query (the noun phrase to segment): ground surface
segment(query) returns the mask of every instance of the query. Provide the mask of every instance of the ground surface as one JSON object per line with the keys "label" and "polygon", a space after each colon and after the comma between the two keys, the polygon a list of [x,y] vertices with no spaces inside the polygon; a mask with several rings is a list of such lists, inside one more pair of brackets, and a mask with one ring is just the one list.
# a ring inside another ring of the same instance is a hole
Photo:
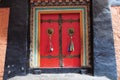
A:
{"label": "ground surface", "polygon": [[26,76],[20,76],[22,77],[17,76],[11,79],[8,80],[111,80],[105,77],[106,76],[100,77],[94,77],[85,75],[75,74],[48,74],[36,75],[32,75],[30,74]]}

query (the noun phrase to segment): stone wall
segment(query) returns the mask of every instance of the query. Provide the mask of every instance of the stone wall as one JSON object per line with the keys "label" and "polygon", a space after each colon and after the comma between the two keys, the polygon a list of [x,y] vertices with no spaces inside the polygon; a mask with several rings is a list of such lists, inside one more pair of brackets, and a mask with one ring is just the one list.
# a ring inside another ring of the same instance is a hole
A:
{"label": "stone wall", "polygon": [[110,5],[113,6],[120,6],[120,0],[109,0]]}
{"label": "stone wall", "polygon": [[116,65],[115,52],[114,48],[113,33],[112,28],[111,17],[109,1],[107,0],[93,0],[93,28],[94,32],[93,30],[94,36],[94,75],[97,76],[105,76],[112,80],[117,80]]}
{"label": "stone wall", "polygon": [[19,74],[23,75],[24,74],[25,76],[27,67],[28,61],[28,55],[27,57],[28,51],[27,52],[28,48],[29,45],[27,44],[29,43],[28,40],[28,34],[27,36],[29,29],[28,30],[29,26],[29,10],[28,6],[29,4],[29,0],[3,0],[3,5],[6,6],[10,7],[10,12],[8,32],[8,42],[6,54],[6,59],[5,66],[4,79],[6,80],[10,77],[12,77],[16,75],[21,75]]}

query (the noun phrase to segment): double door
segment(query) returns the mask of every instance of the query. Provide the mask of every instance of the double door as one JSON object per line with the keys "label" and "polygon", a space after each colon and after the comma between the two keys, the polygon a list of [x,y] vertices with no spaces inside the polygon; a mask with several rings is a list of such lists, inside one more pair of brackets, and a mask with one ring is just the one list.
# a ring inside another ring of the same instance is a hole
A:
{"label": "double door", "polygon": [[80,17],[79,13],[62,13],[60,14],[41,14],[40,30],[39,35],[40,35],[39,39],[40,39],[39,45],[40,45],[39,49],[40,59],[40,68],[77,68],[81,67],[81,58],[80,60],[81,52],[81,44],[80,27]]}

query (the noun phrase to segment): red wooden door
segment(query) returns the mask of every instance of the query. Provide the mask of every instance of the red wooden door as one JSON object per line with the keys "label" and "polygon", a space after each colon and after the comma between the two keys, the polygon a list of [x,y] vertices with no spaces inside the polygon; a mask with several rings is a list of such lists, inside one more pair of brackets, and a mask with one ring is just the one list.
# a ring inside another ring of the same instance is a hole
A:
{"label": "red wooden door", "polygon": [[[63,13],[65,14],[42,14],[41,17],[40,34],[40,68],[62,68],[60,67],[69,68],[76,68],[81,66],[80,55],[81,50],[80,31],[80,16],[79,12],[78,14],[69,13],[67,14]],[[69,49],[71,41],[73,42],[74,49],[73,51],[69,51]],[[74,34],[72,36],[72,40],[71,37],[69,34],[69,29],[70,29],[74,30]],[[52,30],[53,33],[50,36],[48,31],[49,29]],[[50,50],[52,49],[52,51]],[[51,47],[52,45],[52,48]]]}
{"label": "red wooden door", "polygon": [[[60,62],[59,55],[59,26],[58,22],[53,22],[55,21],[59,19],[59,18],[58,14],[53,14],[55,15],[50,14],[52,15],[41,15],[41,20],[40,35],[41,33],[40,38],[40,67],[59,67],[59,60]],[[54,32],[51,38],[52,43],[54,50],[53,52],[50,52],[50,47],[49,36],[47,32],[47,30],[50,28],[54,29]]]}
{"label": "red wooden door", "polygon": [[[80,22],[79,18],[80,18],[79,14],[62,14],[62,17],[63,21],[66,21],[62,23],[62,48],[63,62],[64,67],[80,67]],[[68,49],[70,45],[70,36],[68,31],[70,28],[74,29],[74,33],[72,37],[74,38],[72,38],[74,45],[74,51],[70,52]]]}

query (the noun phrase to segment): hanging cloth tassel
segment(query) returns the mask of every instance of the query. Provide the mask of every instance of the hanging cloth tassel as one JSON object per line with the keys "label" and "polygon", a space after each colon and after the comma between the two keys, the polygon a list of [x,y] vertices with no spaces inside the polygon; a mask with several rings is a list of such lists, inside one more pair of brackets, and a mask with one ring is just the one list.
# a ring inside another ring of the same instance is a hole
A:
{"label": "hanging cloth tassel", "polygon": [[54,51],[52,43],[51,36],[50,37],[50,52],[53,52]]}
{"label": "hanging cloth tassel", "polygon": [[74,44],[72,39],[72,35],[71,37],[71,41],[70,42],[68,51],[71,52],[75,51],[74,50]]}
{"label": "hanging cloth tassel", "polygon": [[50,52],[53,52],[54,49],[52,43],[52,35],[54,32],[55,31],[51,28],[48,28],[47,32],[48,32],[49,37],[49,41],[50,47],[49,48]]}

